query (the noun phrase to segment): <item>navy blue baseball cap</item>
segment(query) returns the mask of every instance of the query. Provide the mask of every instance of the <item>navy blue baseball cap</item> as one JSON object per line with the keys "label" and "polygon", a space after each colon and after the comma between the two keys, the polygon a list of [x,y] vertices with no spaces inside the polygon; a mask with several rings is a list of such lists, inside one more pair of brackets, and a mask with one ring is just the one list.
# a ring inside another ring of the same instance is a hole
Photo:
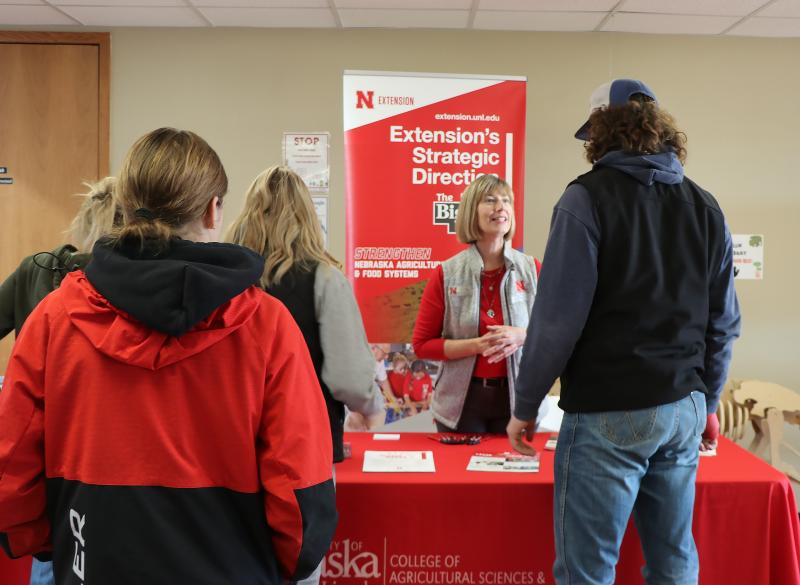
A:
{"label": "navy blue baseball cap", "polygon": [[[599,109],[604,109],[610,106],[621,106],[628,102],[631,96],[635,94],[641,94],[657,102],[655,95],[651,89],[642,81],[631,79],[616,79],[609,82],[604,83],[594,90],[590,98],[590,115],[595,111]],[[575,138],[585,141],[589,141],[589,130],[590,124],[588,119],[579,129],[575,134]]]}

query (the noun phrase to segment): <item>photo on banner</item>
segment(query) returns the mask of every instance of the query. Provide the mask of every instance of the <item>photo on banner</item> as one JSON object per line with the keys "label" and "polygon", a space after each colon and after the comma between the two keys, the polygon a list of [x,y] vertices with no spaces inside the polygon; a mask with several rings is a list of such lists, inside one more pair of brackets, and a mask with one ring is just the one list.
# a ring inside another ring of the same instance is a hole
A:
{"label": "photo on banner", "polygon": [[[395,424],[410,417],[425,415],[430,419],[430,401],[439,371],[439,363],[416,358],[410,341],[423,289],[438,264],[466,248],[456,237],[455,220],[462,192],[476,177],[492,173],[506,180],[514,189],[517,224],[512,246],[522,248],[523,232],[526,77],[356,71],[343,72],[344,131],[346,180],[346,273],[352,284],[376,362],[376,381],[383,391],[387,406],[386,424]],[[407,426],[406,430],[427,430],[427,426]]]}

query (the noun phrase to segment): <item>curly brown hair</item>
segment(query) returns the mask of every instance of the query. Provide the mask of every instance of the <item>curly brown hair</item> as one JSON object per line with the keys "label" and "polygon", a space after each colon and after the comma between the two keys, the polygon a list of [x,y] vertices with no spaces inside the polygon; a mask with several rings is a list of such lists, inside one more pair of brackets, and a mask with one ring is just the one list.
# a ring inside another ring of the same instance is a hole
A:
{"label": "curly brown hair", "polygon": [[673,117],[654,102],[639,94],[634,96],[625,105],[609,107],[592,113],[589,119],[589,141],[585,143],[586,157],[590,163],[594,163],[610,151],[617,150],[634,153],[651,154],[663,152],[669,149],[674,151],[681,163],[685,163],[687,153],[686,146],[686,135],[676,128],[676,123]]}

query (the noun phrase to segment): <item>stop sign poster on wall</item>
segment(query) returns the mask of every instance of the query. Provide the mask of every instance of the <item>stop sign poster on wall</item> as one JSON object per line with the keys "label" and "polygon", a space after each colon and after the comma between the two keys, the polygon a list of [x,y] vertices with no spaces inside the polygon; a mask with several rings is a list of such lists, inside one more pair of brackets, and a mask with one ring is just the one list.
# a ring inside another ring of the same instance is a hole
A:
{"label": "stop sign poster on wall", "polygon": [[352,282],[371,344],[405,344],[410,342],[419,301],[426,282],[438,264],[465,248],[455,236],[455,217],[462,192],[477,176],[494,173],[511,184],[515,194],[516,232],[512,244],[519,249],[522,243],[526,78],[510,77],[345,71],[343,85],[347,206],[346,271]]}

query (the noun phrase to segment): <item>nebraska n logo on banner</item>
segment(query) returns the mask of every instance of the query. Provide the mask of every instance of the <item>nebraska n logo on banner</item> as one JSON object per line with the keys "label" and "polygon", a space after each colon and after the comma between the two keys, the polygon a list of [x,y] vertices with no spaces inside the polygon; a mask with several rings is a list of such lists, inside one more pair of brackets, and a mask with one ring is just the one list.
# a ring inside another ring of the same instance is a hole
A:
{"label": "nebraska n logo on banner", "polygon": [[373,109],[374,107],[374,91],[364,91],[356,90],[356,109],[366,108]]}
{"label": "nebraska n logo on banner", "polygon": [[347,274],[351,279],[371,343],[409,343],[422,289],[436,266],[465,247],[456,238],[455,222],[462,193],[475,178],[490,173],[504,178],[514,189],[517,224],[513,245],[520,249],[523,237],[524,167],[526,79],[490,76],[346,71],[343,78],[347,219]]}

